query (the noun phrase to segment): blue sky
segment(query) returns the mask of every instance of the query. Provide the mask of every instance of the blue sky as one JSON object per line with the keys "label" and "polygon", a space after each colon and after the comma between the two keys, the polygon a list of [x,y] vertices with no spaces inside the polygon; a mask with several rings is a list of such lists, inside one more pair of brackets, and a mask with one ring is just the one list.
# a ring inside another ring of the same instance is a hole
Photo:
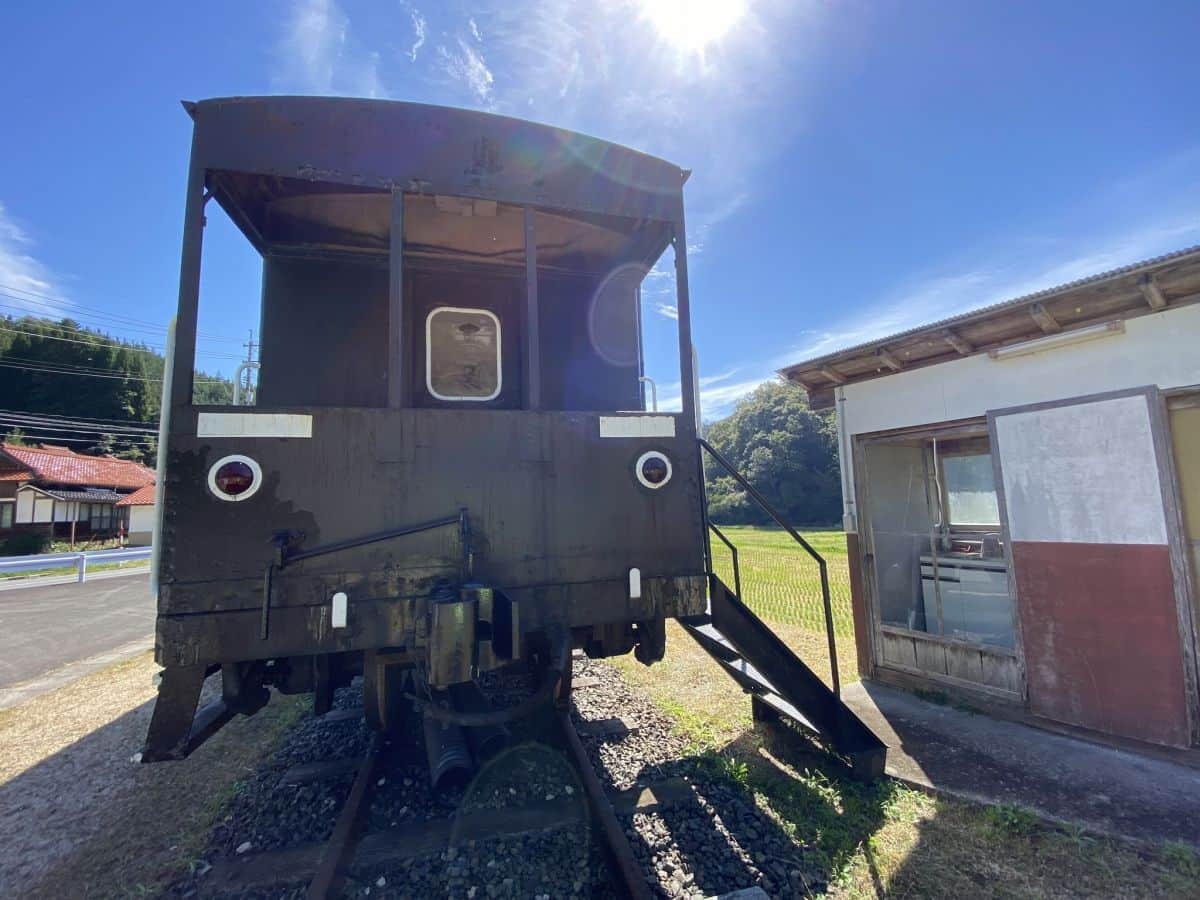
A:
{"label": "blue sky", "polygon": [[[117,334],[155,343],[175,304],[189,123],[177,100],[259,93],[347,94],[465,106],[541,120],[629,144],[695,170],[687,189],[694,336],[700,354],[705,418],[716,417],[777,367],[813,355],[1200,241],[1200,4],[1001,3],[576,0],[486,5],[422,0],[272,0],[251,4],[209,1],[200,15],[169,4],[94,6],[50,2],[8,4],[0,16],[6,134],[0,145],[0,309],[64,310]],[[201,366],[230,372],[246,329],[256,325],[257,262],[228,227],[214,221],[206,240]],[[670,278],[659,273],[647,289],[650,368],[672,397]]]}

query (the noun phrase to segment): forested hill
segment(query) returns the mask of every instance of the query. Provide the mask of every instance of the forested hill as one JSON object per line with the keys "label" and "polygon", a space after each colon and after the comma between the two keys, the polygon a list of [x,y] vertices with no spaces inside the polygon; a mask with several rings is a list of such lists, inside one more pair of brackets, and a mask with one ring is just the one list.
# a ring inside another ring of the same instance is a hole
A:
{"label": "forested hill", "polygon": [[[706,438],[745,476],[792,525],[839,525],[842,513],[840,473],[838,462],[836,424],[832,414],[810,410],[804,391],[796,385],[777,380],[765,383],[739,402],[731,415],[706,427]],[[719,524],[771,524],[768,516],[714,461],[705,462],[710,518]]]}
{"label": "forested hill", "polygon": [[[0,318],[0,434],[15,442],[62,444],[80,452],[106,452],[153,463],[164,363],[163,355],[148,346],[116,339],[68,319],[57,321],[29,316]],[[196,402],[230,402],[233,384],[225,379],[196,372]]]}

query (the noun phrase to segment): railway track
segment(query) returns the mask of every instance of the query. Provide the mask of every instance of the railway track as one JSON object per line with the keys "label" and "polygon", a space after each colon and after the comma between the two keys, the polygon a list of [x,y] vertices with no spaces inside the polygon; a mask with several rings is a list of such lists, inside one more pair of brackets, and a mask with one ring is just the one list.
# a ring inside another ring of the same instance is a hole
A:
{"label": "railway track", "polygon": [[[302,724],[296,744],[247,787],[249,814],[238,810],[243,798],[235,798],[233,815],[214,832],[214,857],[169,890],[170,897],[309,898],[355,897],[586,898],[716,897],[763,881],[749,854],[725,853],[733,863],[731,871],[670,862],[671,858],[715,859],[720,854],[693,844],[711,829],[718,851],[732,842],[689,778],[655,762],[650,747],[666,757],[679,756],[679,748],[647,727],[644,719],[612,714],[609,705],[624,706],[604,680],[588,674],[590,663],[576,659],[572,704],[561,703],[511,735],[510,747],[488,761],[467,785],[433,791],[423,750],[414,738],[387,739],[365,729],[352,691],[339,697],[340,708]],[[676,847],[662,847],[663,822],[687,822]],[[621,747],[631,748],[637,763],[623,759]]]}

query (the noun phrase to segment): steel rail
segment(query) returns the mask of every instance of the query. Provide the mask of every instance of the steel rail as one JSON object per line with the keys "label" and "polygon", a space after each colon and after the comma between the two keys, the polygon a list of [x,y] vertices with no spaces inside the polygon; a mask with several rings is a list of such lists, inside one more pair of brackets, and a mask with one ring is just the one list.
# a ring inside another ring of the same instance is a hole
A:
{"label": "steel rail", "polygon": [[638,900],[652,900],[652,894],[645,876],[634,854],[624,830],[617,819],[612,806],[593,768],[572,721],[568,709],[558,712],[559,724],[576,769],[581,778],[594,822],[598,825],[604,840],[604,848],[613,872],[618,878],[622,896]]}
{"label": "steel rail", "polygon": [[375,783],[375,772],[379,759],[382,740],[379,733],[375,732],[360,764],[348,797],[340,812],[332,834],[322,851],[316,874],[310,883],[306,896],[308,900],[327,900],[340,894],[353,853],[363,816],[370,804],[365,802],[369,794],[369,787]]}

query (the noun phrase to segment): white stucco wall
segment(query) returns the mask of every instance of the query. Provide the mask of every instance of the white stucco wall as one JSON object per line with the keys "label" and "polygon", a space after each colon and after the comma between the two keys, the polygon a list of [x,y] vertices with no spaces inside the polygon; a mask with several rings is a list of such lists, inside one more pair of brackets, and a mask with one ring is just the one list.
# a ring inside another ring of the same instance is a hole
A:
{"label": "white stucco wall", "polygon": [[27,524],[33,522],[33,506],[34,498],[39,495],[33,490],[22,489],[17,492],[16,502],[15,523],[20,524]]}
{"label": "white stucco wall", "polygon": [[150,543],[155,521],[155,506],[136,506],[130,507],[130,516],[128,530],[129,541],[140,545]]}
{"label": "white stucco wall", "polygon": [[[991,410],[1151,385],[1164,389],[1200,384],[1200,304],[1126,320],[1124,334],[997,361],[983,352],[951,361],[848,385],[836,391],[839,423],[848,436],[983,416]],[[856,515],[853,482],[844,471],[847,527]],[[843,467],[849,464],[850,453],[843,453]]]}

